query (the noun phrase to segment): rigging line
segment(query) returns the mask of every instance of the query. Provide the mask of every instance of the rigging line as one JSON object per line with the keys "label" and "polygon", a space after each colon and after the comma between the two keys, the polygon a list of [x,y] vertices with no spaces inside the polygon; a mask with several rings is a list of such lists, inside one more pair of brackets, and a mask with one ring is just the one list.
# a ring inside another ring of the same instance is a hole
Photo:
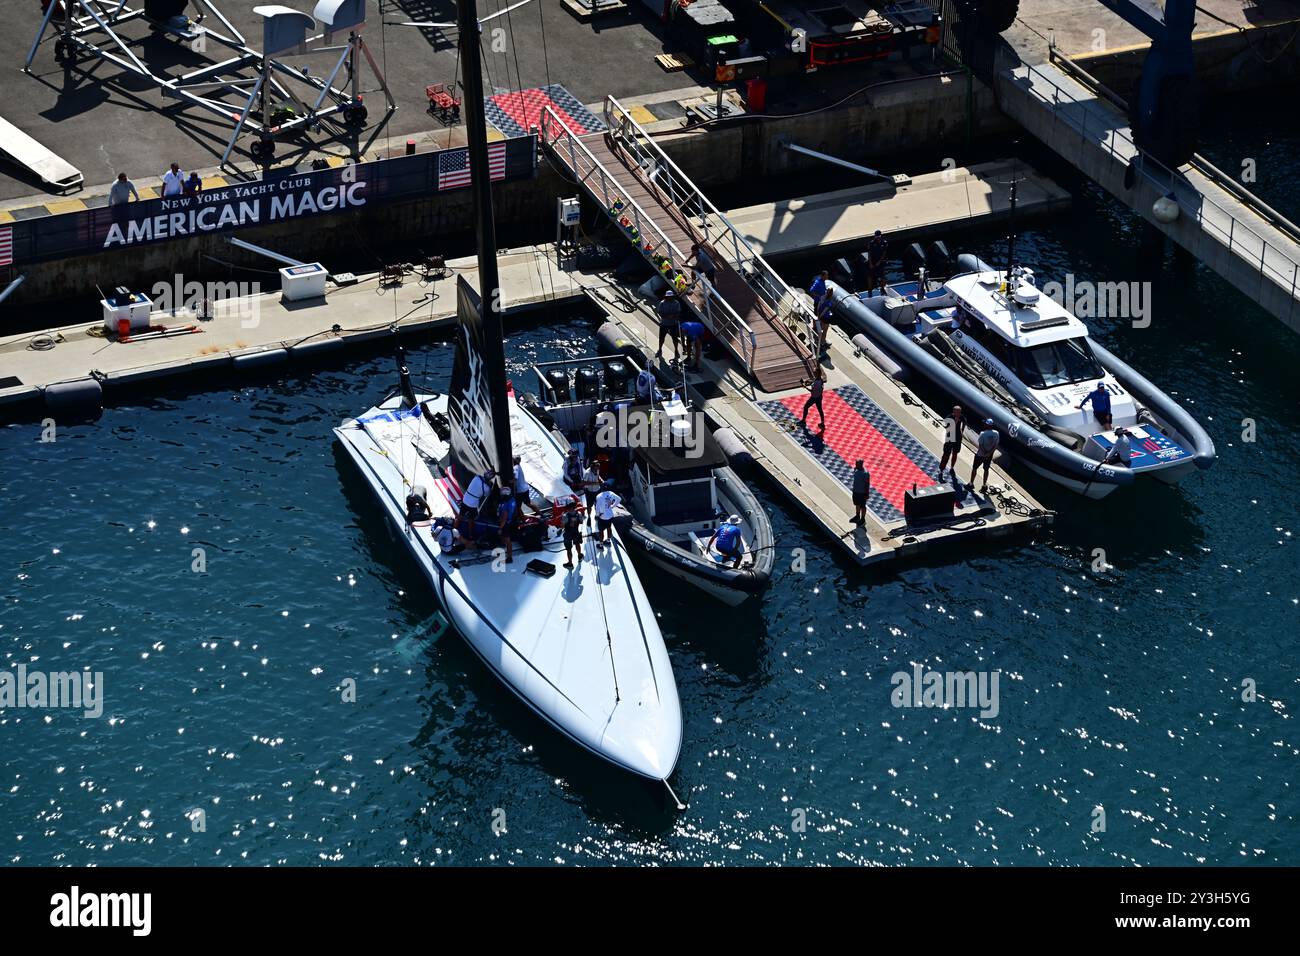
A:
{"label": "rigging line", "polygon": [[[456,83],[460,83],[462,94],[464,90],[464,84],[459,80],[460,74],[459,62],[460,63],[461,46],[459,42],[456,45],[456,56],[452,79],[453,94]],[[447,141],[447,148],[451,148],[452,132],[452,128],[450,122],[448,122],[447,129],[448,136]]]}
{"label": "rigging line", "polygon": [[[593,551],[592,566],[595,570],[595,579],[596,589],[600,602],[607,640],[615,691],[616,705],[621,702],[621,697],[612,644],[612,637],[609,626],[604,595],[604,585],[601,579],[601,573],[598,564],[601,549],[593,545]],[[612,565],[614,554],[614,530],[611,526],[610,557]]]}
{"label": "rigging line", "polygon": [[[483,70],[487,74],[488,87],[491,89],[493,97],[496,93],[496,86],[493,80],[489,61],[483,49],[483,40],[481,26],[478,39],[479,51],[479,56]],[[474,108],[479,108],[477,103]]]}
{"label": "rigging line", "polygon": [[[513,30],[513,18],[510,12],[513,8],[509,6],[505,11],[510,39],[510,43],[515,63],[517,82],[518,86],[517,90],[521,116],[527,121],[528,116],[526,104],[523,95],[523,88],[518,55],[518,49]],[[540,115],[537,121],[540,125]]]}
{"label": "rigging line", "polygon": [[544,22],[545,18],[543,12],[543,4],[538,3],[537,7],[539,14],[539,23],[542,45],[547,87],[551,86],[551,78],[549,68],[549,59]]}

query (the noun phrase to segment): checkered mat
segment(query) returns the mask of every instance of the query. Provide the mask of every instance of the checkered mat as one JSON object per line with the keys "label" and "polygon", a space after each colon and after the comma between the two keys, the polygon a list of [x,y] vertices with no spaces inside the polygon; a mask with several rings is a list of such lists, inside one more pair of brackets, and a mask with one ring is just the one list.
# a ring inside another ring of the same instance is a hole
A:
{"label": "checkered mat", "polygon": [[544,87],[497,94],[484,100],[487,120],[507,137],[526,135],[531,125],[540,125],[542,111],[549,106],[564,124],[577,135],[603,131],[607,128],[603,121],[584,106],[561,84],[552,84]]}
{"label": "checkered mat", "polygon": [[809,408],[810,427],[806,430],[798,426],[807,395],[799,395],[759,403],[760,409],[779,425],[793,430],[793,438],[838,481],[851,490],[853,464],[861,458],[871,477],[871,489],[867,505],[869,510],[884,523],[903,519],[904,493],[914,485],[923,488],[936,484],[938,460],[896,421],[856,386],[848,385],[824,392],[823,400],[826,417],[824,433],[816,432],[817,409]]}

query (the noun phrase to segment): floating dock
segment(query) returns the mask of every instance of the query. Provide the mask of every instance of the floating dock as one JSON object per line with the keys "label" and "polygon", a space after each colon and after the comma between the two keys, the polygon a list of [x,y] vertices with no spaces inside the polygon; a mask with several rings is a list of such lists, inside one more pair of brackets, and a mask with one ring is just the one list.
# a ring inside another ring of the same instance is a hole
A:
{"label": "floating dock", "polygon": [[[169,328],[195,326],[199,332],[121,342],[104,332],[102,319],[34,333],[30,332],[0,338],[0,408],[38,402],[49,387],[97,383],[104,388],[213,370],[267,368],[295,359],[308,359],[391,334],[391,328],[414,331],[452,325],[455,315],[454,276],[461,274],[477,287],[478,277],[475,257],[448,261],[446,275],[438,279],[416,270],[386,280],[380,273],[360,276],[355,283],[334,286],[321,298],[286,302],[279,292],[216,299],[209,318],[199,317],[192,308],[153,313],[152,324]],[[513,311],[579,298],[583,286],[595,288],[605,284],[601,276],[561,269],[553,258],[531,247],[517,251],[503,250],[499,256],[503,304]]]}
{"label": "floating dock", "polygon": [[[947,522],[909,525],[903,513],[906,492],[935,486],[944,436],[942,421],[907,388],[873,365],[838,327],[831,328],[823,361],[825,430],[816,429],[817,411],[808,412],[812,425],[805,429],[798,424],[808,391],[799,386],[768,391],[758,388],[731,361],[703,359],[700,373],[688,372],[686,380],[692,402],[717,427],[730,428],[741,440],[759,468],[782,490],[791,502],[855,560],[864,565],[913,556],[963,540],[1000,537],[1049,525],[1054,517],[1007,473],[1000,455],[989,472],[988,494],[968,493]],[[630,315],[618,313],[615,324],[648,355],[653,355],[658,336],[656,320],[643,308]],[[872,477],[865,525],[852,524],[851,473],[858,458]],[[965,482],[974,459],[970,431],[957,474]]]}
{"label": "floating dock", "polygon": [[[699,372],[662,371],[670,381],[683,381],[694,403],[715,425],[732,429],[758,465],[834,541],[859,563],[867,564],[913,555],[958,538],[991,537],[1049,524],[1052,517],[998,465],[991,471],[987,494],[964,490],[944,517],[921,523],[905,516],[907,494],[937,486],[944,426],[909,390],[872,364],[838,328],[830,331],[825,352],[816,356],[810,299],[790,288],[724,214],[717,210],[613,96],[604,107],[608,132],[576,133],[551,111],[542,118],[541,135],[553,161],[561,163],[649,261],[670,279],[683,273],[688,251],[696,242],[709,252],[718,268],[713,284],[701,278],[683,299],[729,355],[702,360]],[[655,354],[659,328],[646,303],[615,321],[647,356]],[[852,471],[860,459],[872,478],[865,521],[856,525],[851,493]],[[825,377],[824,416],[815,430],[804,419],[807,382],[818,372]],[[974,463],[968,448],[963,465]]]}

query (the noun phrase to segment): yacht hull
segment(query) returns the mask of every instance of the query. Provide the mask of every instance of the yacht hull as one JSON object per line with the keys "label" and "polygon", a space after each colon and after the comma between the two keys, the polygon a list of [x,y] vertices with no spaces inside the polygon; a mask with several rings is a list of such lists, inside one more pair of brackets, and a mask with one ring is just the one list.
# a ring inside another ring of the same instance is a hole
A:
{"label": "yacht hull", "polygon": [[[620,539],[598,553],[592,541],[585,542],[586,558],[571,570],[563,568],[564,550],[553,529],[539,551],[525,552],[517,545],[513,563],[505,563],[503,549],[468,549],[456,555],[442,553],[429,527],[406,523],[405,496],[412,486],[424,486],[434,517],[453,516],[460,496],[454,479],[436,466],[447,457],[447,446],[422,415],[403,414],[400,399],[393,399],[335,429],[336,436],[370,486],[387,517],[424,574],[449,621],[498,680],[558,732],[605,761],[650,780],[666,780],[676,766],[682,734],[680,706],[671,666],[654,613]],[[514,440],[536,487],[546,488],[546,470],[560,468],[561,452],[551,436],[511,401],[511,424]],[[432,413],[446,413],[446,397],[421,398]],[[524,570],[530,560],[552,567],[550,577]]]}

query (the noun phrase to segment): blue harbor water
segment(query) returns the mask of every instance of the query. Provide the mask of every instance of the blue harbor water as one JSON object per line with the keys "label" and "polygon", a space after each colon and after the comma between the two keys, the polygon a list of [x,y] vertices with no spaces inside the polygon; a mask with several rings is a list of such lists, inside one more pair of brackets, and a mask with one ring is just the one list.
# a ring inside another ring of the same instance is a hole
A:
{"label": "blue harbor water", "polygon": [[[341,419],[364,410],[394,383],[390,357],[360,358],[336,369],[246,382],[233,389],[181,390],[106,411],[99,423],[63,425],[48,443],[35,423],[0,429],[0,667],[103,672],[104,715],[12,708],[0,712],[0,861],[11,864],[1101,864],[1294,864],[1300,862],[1297,794],[1300,586],[1295,549],[1300,341],[1206,269],[1165,252],[1148,329],[1117,319],[1092,319],[1096,336],[1183,400],[1208,426],[1220,450],[1217,466],[1175,488],[1145,487],[1090,503],[1020,475],[1059,517],[1052,532],[886,571],[865,571],[838,556],[769,483],[754,481],[783,549],[772,589],[755,605],[728,610],[649,568],[642,570],[674,662],[684,717],[684,745],[674,785],[689,807],[679,813],[653,788],[600,765],[545,728],[493,680],[453,633],[433,634],[434,601],[329,432]],[[1078,197],[1070,212],[1025,231],[1018,248],[1043,279],[1146,279],[1134,219],[1097,190],[1052,168]],[[999,672],[998,712],[893,707],[891,675],[913,668]],[[595,328],[579,319],[512,329],[507,354],[519,385],[529,361],[587,352]],[[411,342],[413,371],[437,388],[450,372],[449,343]],[[1289,177],[1263,163],[1269,201],[1296,216],[1296,151]],[[991,259],[1001,247],[995,234],[965,245]],[[1239,142],[1260,143],[1246,122],[1228,132]],[[807,552],[806,571],[791,570],[795,549]],[[1243,419],[1253,419],[1257,441],[1243,442]],[[1093,571],[1099,548],[1111,569]]]}

